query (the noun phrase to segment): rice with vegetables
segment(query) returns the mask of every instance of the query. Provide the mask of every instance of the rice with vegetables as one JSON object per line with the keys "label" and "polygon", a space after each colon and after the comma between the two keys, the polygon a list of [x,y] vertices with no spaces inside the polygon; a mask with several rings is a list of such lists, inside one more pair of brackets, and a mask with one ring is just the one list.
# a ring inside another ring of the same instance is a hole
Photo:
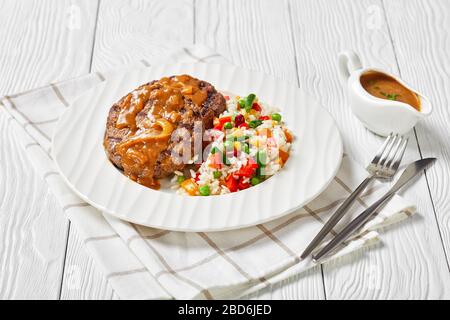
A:
{"label": "rice with vegetables", "polygon": [[204,196],[225,194],[246,189],[259,184],[273,175],[281,169],[288,159],[293,137],[291,133],[284,124],[282,116],[278,111],[260,102],[254,94],[250,94],[246,97],[233,97],[225,96],[227,103],[227,108],[219,117],[214,119],[214,128],[204,133],[213,141],[205,150],[205,161],[190,170],[188,175],[177,171],[172,181],[178,193],[194,196]]}

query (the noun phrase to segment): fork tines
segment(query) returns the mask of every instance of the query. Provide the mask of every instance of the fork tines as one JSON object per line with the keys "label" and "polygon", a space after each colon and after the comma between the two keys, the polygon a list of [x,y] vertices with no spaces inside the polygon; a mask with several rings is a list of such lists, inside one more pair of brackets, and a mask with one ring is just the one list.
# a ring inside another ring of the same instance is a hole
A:
{"label": "fork tines", "polygon": [[387,138],[381,147],[378,151],[370,166],[374,166],[376,167],[371,169],[392,171],[396,172],[399,166],[408,143],[408,139],[398,134],[391,133]]}

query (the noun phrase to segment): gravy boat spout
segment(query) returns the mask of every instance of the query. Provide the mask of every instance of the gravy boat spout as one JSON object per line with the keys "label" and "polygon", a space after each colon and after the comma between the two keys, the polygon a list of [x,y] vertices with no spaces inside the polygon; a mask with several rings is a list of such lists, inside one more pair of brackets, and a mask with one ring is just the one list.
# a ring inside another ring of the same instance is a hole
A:
{"label": "gravy boat spout", "polygon": [[432,105],[429,99],[423,95],[417,92],[415,93],[419,96],[421,103],[421,107],[420,111],[414,110],[417,115],[418,116],[422,118],[428,117],[432,112],[433,108],[432,109]]}
{"label": "gravy boat spout", "polygon": [[406,83],[401,79],[394,75],[381,71],[377,71],[385,74],[394,79],[400,84],[417,96],[420,102],[420,110],[418,110],[406,103],[398,101],[393,101],[403,105],[403,106],[407,108],[405,109],[415,115],[419,119],[424,118],[428,116],[432,113],[432,106],[429,99],[425,96],[411,87],[411,86]]}

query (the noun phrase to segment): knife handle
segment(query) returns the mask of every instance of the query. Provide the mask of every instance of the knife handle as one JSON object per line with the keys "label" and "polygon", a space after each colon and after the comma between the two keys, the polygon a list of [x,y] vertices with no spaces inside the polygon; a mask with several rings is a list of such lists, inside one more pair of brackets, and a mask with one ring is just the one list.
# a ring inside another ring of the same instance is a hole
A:
{"label": "knife handle", "polygon": [[395,192],[389,191],[382,197],[377,201],[365,210],[353,220],[340,232],[321,250],[317,254],[313,256],[313,261],[316,262],[329,253],[346,240],[357,230],[364,225],[375,212],[387,201],[392,198]]}
{"label": "knife handle", "polygon": [[350,195],[339,207],[331,217],[325,224],[301,255],[301,259],[305,258],[318,246],[325,237],[332,229],[342,218],[352,205],[357,198],[372,180],[375,176],[371,175],[364,180]]}

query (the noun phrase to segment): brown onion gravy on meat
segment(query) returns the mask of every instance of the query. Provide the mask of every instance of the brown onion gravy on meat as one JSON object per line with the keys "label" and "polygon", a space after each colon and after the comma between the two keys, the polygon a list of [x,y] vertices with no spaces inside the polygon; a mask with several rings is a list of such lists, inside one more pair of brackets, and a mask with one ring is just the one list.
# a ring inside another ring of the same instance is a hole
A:
{"label": "brown onion gravy on meat", "polygon": [[[181,118],[181,112],[188,100],[200,107],[207,99],[207,91],[199,86],[200,81],[188,75],[180,75],[172,77],[165,77],[159,80],[140,87],[123,98],[120,104],[120,112],[116,124],[117,129],[129,128],[130,132],[123,141],[116,145],[116,149],[121,158],[124,174],[133,180],[141,184],[157,190],[161,186],[154,176],[155,166],[161,153],[167,149],[172,132],[177,126]],[[153,101],[146,120],[138,127],[136,123],[136,118],[146,105],[149,100]]]}

